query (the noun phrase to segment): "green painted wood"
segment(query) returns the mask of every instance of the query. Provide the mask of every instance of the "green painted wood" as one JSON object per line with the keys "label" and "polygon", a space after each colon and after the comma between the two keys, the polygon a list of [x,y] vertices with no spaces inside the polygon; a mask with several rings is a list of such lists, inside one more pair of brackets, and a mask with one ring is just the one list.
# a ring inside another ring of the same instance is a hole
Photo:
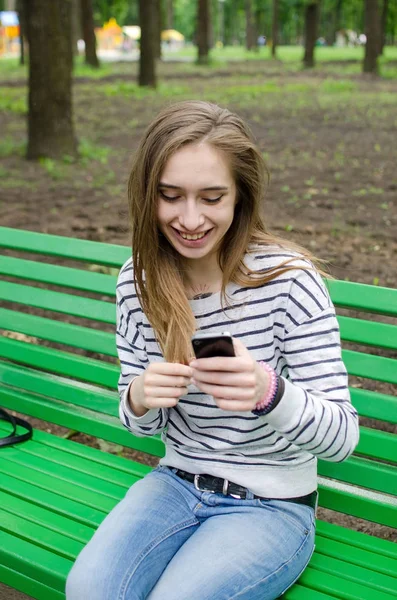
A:
{"label": "green painted wood", "polygon": [[396,580],[395,576],[385,575],[374,571],[370,568],[361,567],[330,556],[325,556],[315,553],[310,562],[310,566],[326,575],[333,575],[346,581],[360,583],[365,582],[366,588],[371,588],[374,595],[380,592],[388,593],[393,595],[396,590]]}
{"label": "green painted wood", "polygon": [[300,585],[300,580],[282,596],[283,600],[336,600],[334,595],[325,594],[316,590],[311,589]]}
{"label": "green painted wood", "polygon": [[[316,552],[319,556],[336,558],[341,560],[348,565],[355,565],[368,570],[369,572],[380,573],[389,577],[396,577],[397,571],[397,560],[377,554],[374,550],[370,551],[359,549],[343,543],[339,541],[335,541],[321,536],[316,532]],[[396,581],[394,581],[394,587],[396,587]]]}
{"label": "green painted wood", "polygon": [[10,410],[16,410],[27,415],[51,422],[73,430],[79,431],[120,445],[160,457],[164,456],[164,445],[159,436],[155,436],[147,438],[139,438],[133,435],[122,426],[118,417],[103,415],[99,420],[96,412],[80,407],[77,412],[75,407],[58,400],[38,396],[3,386],[0,390],[0,406]]}
{"label": "green painted wood", "polygon": [[45,550],[35,545],[15,537],[1,530],[0,531],[0,563],[9,568],[16,570],[33,579],[38,579],[46,585],[54,588],[59,591],[63,591],[66,577],[72,565],[72,561],[66,559],[58,555]]}
{"label": "green painted wood", "polygon": [[319,505],[330,509],[391,527],[397,527],[397,503],[391,504],[370,498],[361,496],[352,492],[348,492],[328,487],[320,483],[319,488]]}
{"label": "green painted wood", "polygon": [[357,454],[361,454],[370,458],[379,459],[393,463],[397,462],[397,435],[386,432],[361,426],[360,429],[360,439],[355,451]]}
{"label": "green painted wood", "polygon": [[360,549],[375,553],[378,555],[397,560],[397,545],[388,540],[367,535],[367,534],[346,528],[336,524],[317,520],[316,533],[326,539],[340,542],[354,549]]}
{"label": "green painted wood", "polygon": [[[1,511],[7,512],[23,519],[27,522],[35,523],[38,526],[43,526],[60,535],[65,536],[70,539],[81,544],[87,543],[94,533],[95,528],[87,526],[65,517],[54,512],[48,507],[42,507],[35,504],[24,499],[18,498],[10,494],[0,491]],[[3,528],[3,518],[1,518],[1,527]],[[11,529],[10,533],[14,533]]]}
{"label": "green painted wood", "polygon": [[28,231],[4,227],[0,227],[0,247],[65,258],[89,262],[96,264],[105,265],[112,267],[121,267],[124,263],[131,255],[131,249],[126,246],[83,240],[67,237]]}
{"label": "green painted wood", "polygon": [[395,594],[386,592],[379,590],[374,591],[373,587],[367,587],[365,582],[359,583],[355,581],[349,581],[343,578],[338,574],[324,573],[324,571],[313,568],[310,564],[299,580],[301,584],[315,590],[332,595],[337,598],[345,600],[391,600],[395,599]]}
{"label": "green painted wood", "polygon": [[96,293],[108,295],[114,298],[117,280],[117,276],[92,271],[85,269],[79,269],[45,263],[0,255],[0,274],[31,281],[38,282]]}
{"label": "green painted wood", "polygon": [[118,366],[107,363],[103,361],[69,353],[47,347],[35,345],[21,341],[7,338],[0,336],[0,356],[6,359],[21,363],[37,369],[70,377],[94,384],[116,389],[120,370]]}
{"label": "green painted wood", "polygon": [[318,460],[318,474],[322,476],[331,478],[363,487],[382,492],[397,495],[397,470],[394,466],[382,464],[359,457],[352,456],[347,460],[342,463],[336,463],[328,461]]}
{"label": "green painted wood", "polygon": [[384,348],[393,349],[397,349],[397,326],[383,323],[379,323],[372,321],[338,315],[337,317],[340,327],[340,331],[342,340]]}
{"label": "green painted wood", "polygon": [[38,525],[24,518],[3,510],[0,507],[0,515],[1,529],[15,537],[33,544],[38,547],[67,559],[73,561],[78,554],[89,540],[84,543],[73,540],[66,536],[53,531],[41,525]]}
{"label": "green painted wood", "polygon": [[37,600],[65,600],[65,594],[47,586],[38,581],[24,575],[0,564],[0,580],[10,587],[28,595]]}
{"label": "green painted wood", "polygon": [[116,357],[117,355],[114,331],[112,332],[105,332],[94,329],[39,316],[29,314],[0,307],[0,328],[28,335],[78,348]]}
{"label": "green painted wood", "polygon": [[29,368],[14,364],[0,361],[0,380],[4,386],[9,386],[46,396],[55,400],[62,400],[67,403],[97,411],[99,413],[114,416],[118,415],[119,398],[116,392],[75,381],[55,375],[37,371]]}
{"label": "green painted wood", "polygon": [[348,373],[352,375],[368,378],[372,380],[382,381],[397,384],[397,376],[396,361],[395,359],[387,358],[350,350],[342,350],[342,357],[345,363]]}
{"label": "green painted wood", "polygon": [[56,312],[101,322],[115,324],[116,320],[116,311],[114,303],[106,302],[80,296],[75,296],[60,292],[3,281],[0,280],[0,299],[11,302],[17,301],[21,304]]}
{"label": "green painted wood", "polygon": [[381,287],[358,283],[327,279],[326,284],[334,304],[341,307],[387,315],[397,316],[397,290],[390,288]]}
{"label": "green painted wood", "polygon": [[397,397],[376,392],[357,388],[349,387],[352,403],[358,412],[360,416],[377,419],[393,423],[397,423]]}

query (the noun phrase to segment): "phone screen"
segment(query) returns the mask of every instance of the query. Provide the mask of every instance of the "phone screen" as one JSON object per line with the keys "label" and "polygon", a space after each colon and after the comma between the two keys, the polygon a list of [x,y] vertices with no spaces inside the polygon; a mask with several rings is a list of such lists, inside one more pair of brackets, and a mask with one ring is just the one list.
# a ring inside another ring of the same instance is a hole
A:
{"label": "phone screen", "polygon": [[221,335],[214,335],[213,337],[201,338],[199,336],[195,336],[192,340],[193,347],[196,358],[203,358],[224,356],[227,357],[235,357],[233,342],[231,336]]}

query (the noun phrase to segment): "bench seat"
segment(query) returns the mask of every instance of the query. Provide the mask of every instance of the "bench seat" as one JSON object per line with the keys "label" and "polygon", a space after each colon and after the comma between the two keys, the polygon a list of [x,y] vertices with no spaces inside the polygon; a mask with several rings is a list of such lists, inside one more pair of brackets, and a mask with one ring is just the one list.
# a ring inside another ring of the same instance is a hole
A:
{"label": "bench seat", "polygon": [[[33,439],[26,443],[1,450],[0,458],[0,578],[12,586],[43,600],[50,599],[63,600],[65,581],[74,560],[106,515],[125,494],[131,485],[150,471],[151,467],[37,430],[35,430]],[[334,598],[345,598],[351,600],[390,600],[396,597],[397,544],[376,538],[329,523],[317,521],[316,549],[309,566],[299,581],[285,596],[286,600],[324,600]],[[4,435],[9,428],[5,422],[0,424],[0,434]]]}

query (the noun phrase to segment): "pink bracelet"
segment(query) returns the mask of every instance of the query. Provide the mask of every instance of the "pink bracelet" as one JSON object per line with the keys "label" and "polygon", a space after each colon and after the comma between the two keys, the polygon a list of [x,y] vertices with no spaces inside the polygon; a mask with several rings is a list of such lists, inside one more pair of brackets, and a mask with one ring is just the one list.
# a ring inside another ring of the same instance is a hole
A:
{"label": "pink bracelet", "polygon": [[254,411],[262,411],[270,405],[274,400],[277,394],[278,390],[278,377],[274,369],[267,363],[263,361],[259,361],[258,364],[260,364],[262,367],[269,375],[270,380],[269,387],[266,394],[262,400],[256,404]]}

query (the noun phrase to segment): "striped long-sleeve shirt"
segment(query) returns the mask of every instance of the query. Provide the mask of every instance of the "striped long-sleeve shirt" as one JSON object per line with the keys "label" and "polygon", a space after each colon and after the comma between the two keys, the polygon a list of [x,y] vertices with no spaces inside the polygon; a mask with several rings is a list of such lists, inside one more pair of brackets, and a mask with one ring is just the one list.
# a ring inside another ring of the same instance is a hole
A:
{"label": "striped long-sleeve shirt", "polygon": [[232,306],[222,308],[220,293],[189,301],[196,319],[197,330],[218,333],[226,330],[244,343],[255,360],[268,362],[285,381],[285,392],[279,404],[266,416],[257,416],[250,412],[232,412],[218,409],[213,398],[192,385],[174,408],[149,410],[143,417],[135,417],[127,401],[128,388],[135,377],[143,373],[150,362],[165,361],[152,328],[141,308],[135,290],[131,258],[121,269],[117,287],[117,345],[121,366],[119,382],[121,422],[136,436],[151,436],[161,432],[167,450],[161,464],[196,473],[205,473],[224,478],[248,488],[258,495],[268,497],[293,497],[311,492],[317,485],[317,457],[332,461],[342,461],[352,453],[358,441],[358,417],[350,402],[346,370],[341,358],[340,337],[334,308],[322,278],[306,261],[285,249],[264,247],[247,253],[245,264],[257,272],[263,272],[290,257],[294,257],[293,265],[306,267],[287,272],[266,284],[253,288],[243,288],[233,283],[228,285],[226,291]]}

